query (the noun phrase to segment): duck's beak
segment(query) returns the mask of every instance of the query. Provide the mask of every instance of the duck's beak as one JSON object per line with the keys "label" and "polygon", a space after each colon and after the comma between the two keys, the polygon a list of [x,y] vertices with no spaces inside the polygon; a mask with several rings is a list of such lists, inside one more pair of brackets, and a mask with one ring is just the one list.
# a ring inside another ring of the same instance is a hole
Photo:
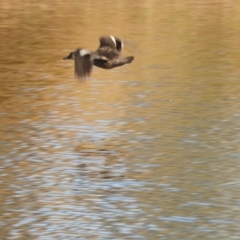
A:
{"label": "duck's beak", "polygon": [[63,60],[72,59],[73,59],[72,53],[69,54],[69,55],[63,58]]}

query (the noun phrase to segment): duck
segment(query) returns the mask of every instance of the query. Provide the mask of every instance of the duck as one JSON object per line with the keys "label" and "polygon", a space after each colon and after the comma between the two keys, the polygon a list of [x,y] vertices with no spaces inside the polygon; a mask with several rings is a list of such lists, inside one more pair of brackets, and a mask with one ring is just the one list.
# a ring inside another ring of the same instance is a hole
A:
{"label": "duck", "polygon": [[99,39],[100,44],[97,50],[93,52],[87,49],[79,48],[72,52],[67,56],[62,59],[66,60],[71,59],[75,61],[75,76],[79,81],[84,80],[89,77],[91,73],[94,66],[104,69],[110,69],[125,65],[125,64],[129,64],[134,60],[134,56],[122,57],[121,55],[124,43],[124,41],[120,38],[111,35],[109,36],[101,36]]}

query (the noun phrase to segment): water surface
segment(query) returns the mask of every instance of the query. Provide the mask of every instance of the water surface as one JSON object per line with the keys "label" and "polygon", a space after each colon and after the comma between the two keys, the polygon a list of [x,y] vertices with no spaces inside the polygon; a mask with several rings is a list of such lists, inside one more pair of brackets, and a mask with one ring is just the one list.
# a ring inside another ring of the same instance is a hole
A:
{"label": "water surface", "polygon": [[[205,1],[198,3],[194,1],[120,1],[114,2],[106,0],[82,2],[46,1],[24,1],[17,4],[13,1],[3,1],[0,10],[0,99],[1,103],[0,140],[1,151],[0,182],[0,198],[1,204],[0,217],[0,239],[79,239],[101,239],[239,239],[240,183],[239,171],[240,149],[240,101],[239,97],[240,59],[239,41],[240,37],[240,4],[236,1],[227,2]],[[98,46],[98,36],[110,34],[127,39],[135,47],[124,51],[124,55],[135,55],[135,60],[129,65],[108,71],[95,68],[89,81],[80,85],[74,80],[73,62],[61,59],[79,46],[95,50]]]}

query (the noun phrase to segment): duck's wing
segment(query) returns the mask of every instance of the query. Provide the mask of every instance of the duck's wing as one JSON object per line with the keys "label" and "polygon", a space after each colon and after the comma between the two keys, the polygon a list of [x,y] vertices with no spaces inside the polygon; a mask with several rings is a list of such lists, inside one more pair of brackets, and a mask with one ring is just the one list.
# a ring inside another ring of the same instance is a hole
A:
{"label": "duck's wing", "polygon": [[109,60],[113,60],[111,59],[117,58],[121,56],[121,52],[123,45],[123,43],[121,39],[113,36],[103,36],[99,38],[100,44],[99,48],[97,49],[95,53],[99,55],[98,56],[102,57],[106,57]]}
{"label": "duck's wing", "polygon": [[125,47],[129,50],[133,52],[135,52],[137,46],[136,45],[136,44],[128,40],[124,39],[124,40],[118,37],[110,35],[111,36],[102,36],[99,38],[100,44],[99,49],[106,47],[116,50],[120,53],[122,52],[123,48],[125,48]]}
{"label": "duck's wing", "polygon": [[116,44],[116,48],[120,53],[122,51],[123,47],[123,40],[117,37],[112,36],[115,40]]}
{"label": "duck's wing", "polygon": [[116,44],[115,37],[111,36],[102,36],[99,38],[100,44],[99,49],[101,48],[108,47],[112,49],[116,49]]}
{"label": "duck's wing", "polygon": [[75,53],[75,75],[77,79],[82,80],[86,79],[91,73],[93,65],[93,62],[91,58],[91,53],[89,50],[83,49],[77,49]]}
{"label": "duck's wing", "polygon": [[100,44],[99,48],[108,47],[114,50],[116,50],[120,52],[122,51],[123,47],[123,40],[117,37],[111,35],[109,36],[102,36],[99,38]]}

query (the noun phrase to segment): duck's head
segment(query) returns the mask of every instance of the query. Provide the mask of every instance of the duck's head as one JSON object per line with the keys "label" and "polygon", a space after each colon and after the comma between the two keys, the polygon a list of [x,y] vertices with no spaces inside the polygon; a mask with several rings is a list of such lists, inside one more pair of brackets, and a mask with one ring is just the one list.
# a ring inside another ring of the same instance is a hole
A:
{"label": "duck's head", "polygon": [[69,55],[63,58],[64,60],[71,59],[75,59],[75,55],[74,52],[71,52]]}

